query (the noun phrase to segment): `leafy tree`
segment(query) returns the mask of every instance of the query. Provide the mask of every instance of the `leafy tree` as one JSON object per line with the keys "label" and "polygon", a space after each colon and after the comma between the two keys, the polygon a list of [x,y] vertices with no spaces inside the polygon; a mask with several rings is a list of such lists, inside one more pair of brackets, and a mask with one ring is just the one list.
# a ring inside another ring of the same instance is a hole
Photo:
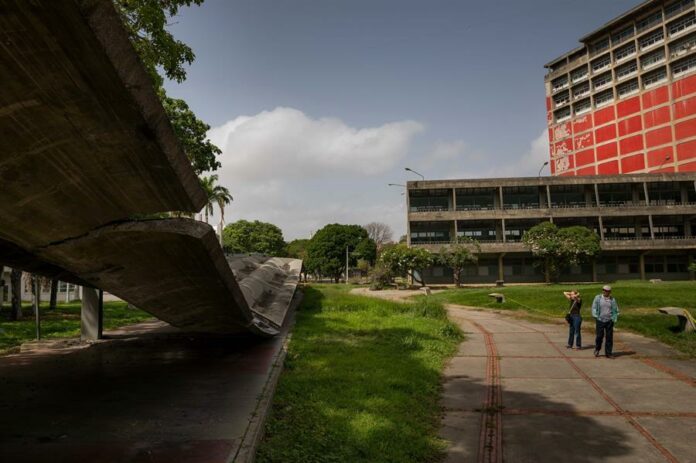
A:
{"label": "leafy tree", "polygon": [[409,276],[415,281],[419,282],[421,286],[425,286],[424,271],[436,262],[436,258],[429,252],[425,249],[416,247],[409,247],[403,244],[399,244],[385,249],[380,256],[380,262],[393,274],[399,276]]}
{"label": "leafy tree", "polygon": [[207,204],[204,206],[205,220],[207,224],[209,215],[213,215],[213,207],[216,203],[220,209],[221,215],[221,224],[224,223],[224,206],[233,200],[232,196],[227,188],[217,184],[218,177],[216,174],[199,179],[207,197]]}
{"label": "leafy tree", "polygon": [[600,238],[594,231],[586,227],[578,226],[559,228],[554,224],[549,222],[543,222],[527,230],[523,236],[522,241],[530,250],[534,256],[538,257],[544,266],[546,281],[556,280],[562,270],[570,265],[577,265],[587,261],[598,255],[601,251]]}
{"label": "leafy tree", "polygon": [[368,237],[361,240],[356,247],[354,251],[354,255],[361,260],[365,261],[370,265],[374,265],[377,255],[377,247],[376,243],[372,239]]}
{"label": "leafy tree", "polygon": [[[164,77],[179,83],[186,79],[186,66],[194,62],[195,54],[189,46],[175,38],[167,29],[169,18],[176,16],[180,8],[202,4],[204,0],[113,0],[114,6],[120,15],[130,39],[144,66],[150,75],[174,130],[197,175],[208,170],[215,170],[221,165],[215,158],[222,152],[205,138],[210,127],[195,116],[186,103],[182,100],[168,97],[163,87]],[[163,72],[164,76],[160,75],[159,70]]]}
{"label": "leafy tree", "polygon": [[285,252],[286,256],[292,258],[301,259],[303,263],[301,271],[301,276],[304,275],[304,280],[307,281],[307,268],[305,264],[307,257],[307,248],[309,244],[310,240],[308,239],[296,239],[287,243]]}
{"label": "leafy tree", "polygon": [[466,237],[459,237],[457,243],[441,248],[438,257],[438,262],[452,269],[456,287],[460,287],[462,278],[462,273],[466,265],[477,262],[480,251],[480,245],[476,240]]}
{"label": "leafy tree", "polygon": [[252,222],[244,220],[239,221],[226,225],[223,231],[223,246],[226,252],[233,253],[258,253],[271,256],[284,256],[286,246],[281,229],[273,224],[263,222],[256,220]]}
{"label": "leafy tree", "polygon": [[368,237],[374,241],[376,245],[378,251],[380,251],[384,245],[391,242],[393,237],[393,232],[390,226],[384,223],[378,222],[372,222],[364,225],[364,227],[368,234]]}
{"label": "leafy tree", "polygon": [[317,231],[310,241],[307,251],[307,259],[306,264],[309,272],[329,276],[338,283],[345,268],[346,260],[346,247],[349,251],[349,266],[355,266],[359,256],[357,251],[360,244],[363,253],[369,245],[361,243],[365,240],[369,240],[366,230],[358,225],[329,224]]}

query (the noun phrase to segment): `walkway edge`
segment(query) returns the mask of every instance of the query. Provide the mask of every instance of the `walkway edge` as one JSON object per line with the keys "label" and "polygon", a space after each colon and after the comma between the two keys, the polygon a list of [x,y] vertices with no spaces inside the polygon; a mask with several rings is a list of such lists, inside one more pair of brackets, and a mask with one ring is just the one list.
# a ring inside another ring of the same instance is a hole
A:
{"label": "walkway edge", "polygon": [[282,346],[274,358],[270,373],[261,395],[258,400],[257,404],[237,452],[230,457],[229,463],[254,463],[257,449],[264,436],[266,423],[277,387],[292,336],[292,330],[295,324],[296,312],[303,298],[303,291],[298,288],[288,311],[287,330]]}

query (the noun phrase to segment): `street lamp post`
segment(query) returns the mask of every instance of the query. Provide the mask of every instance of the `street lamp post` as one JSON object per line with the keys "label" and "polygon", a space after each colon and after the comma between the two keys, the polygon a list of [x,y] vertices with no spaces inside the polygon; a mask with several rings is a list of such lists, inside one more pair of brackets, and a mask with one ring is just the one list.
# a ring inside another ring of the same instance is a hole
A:
{"label": "street lamp post", "polygon": [[657,170],[659,171],[664,165],[665,163],[671,159],[671,155],[667,155],[664,159],[662,163],[660,165]]}
{"label": "street lamp post", "polygon": [[542,176],[541,175],[541,173],[545,166],[547,166],[549,163],[549,161],[545,161],[540,168],[538,173],[538,177]]}
{"label": "street lamp post", "polygon": [[424,180],[425,180],[424,176],[418,172],[408,167],[405,167],[405,170],[413,173],[421,177],[423,181]]}

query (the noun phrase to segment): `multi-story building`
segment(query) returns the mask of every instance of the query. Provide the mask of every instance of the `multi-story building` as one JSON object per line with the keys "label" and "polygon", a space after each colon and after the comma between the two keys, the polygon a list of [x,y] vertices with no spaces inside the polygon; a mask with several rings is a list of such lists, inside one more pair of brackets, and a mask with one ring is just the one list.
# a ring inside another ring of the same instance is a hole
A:
{"label": "multi-story building", "polygon": [[545,65],[548,71],[545,77],[551,174],[556,176],[609,175],[631,173],[696,171],[696,8],[694,0],[648,0],[580,39],[582,45]]}
{"label": "multi-story building", "polygon": [[[480,241],[481,249],[478,263],[466,269],[466,282],[525,282],[544,281],[543,271],[534,265],[531,253],[521,241],[525,231],[544,221],[551,221],[561,227],[582,225],[594,230],[601,238],[602,253],[595,261],[568,269],[561,277],[566,281],[608,281],[620,279],[687,279],[692,277],[687,270],[696,255],[696,173],[665,173],[582,177],[550,177],[412,181],[407,184],[408,244],[437,252],[463,235]],[[434,267],[425,272],[426,281],[432,283],[452,283],[452,273],[448,268]]]}

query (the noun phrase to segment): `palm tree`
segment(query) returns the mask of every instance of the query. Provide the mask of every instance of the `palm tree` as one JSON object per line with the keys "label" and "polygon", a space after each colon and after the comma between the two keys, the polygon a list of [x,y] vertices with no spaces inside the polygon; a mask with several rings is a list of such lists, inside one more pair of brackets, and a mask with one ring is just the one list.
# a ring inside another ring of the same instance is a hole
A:
{"label": "palm tree", "polygon": [[205,220],[207,224],[208,222],[209,215],[213,216],[214,206],[216,203],[220,209],[221,215],[221,226],[224,221],[224,206],[228,204],[234,199],[227,188],[217,184],[218,178],[217,174],[206,177],[202,177],[200,180],[207,197],[207,204],[204,206]]}

